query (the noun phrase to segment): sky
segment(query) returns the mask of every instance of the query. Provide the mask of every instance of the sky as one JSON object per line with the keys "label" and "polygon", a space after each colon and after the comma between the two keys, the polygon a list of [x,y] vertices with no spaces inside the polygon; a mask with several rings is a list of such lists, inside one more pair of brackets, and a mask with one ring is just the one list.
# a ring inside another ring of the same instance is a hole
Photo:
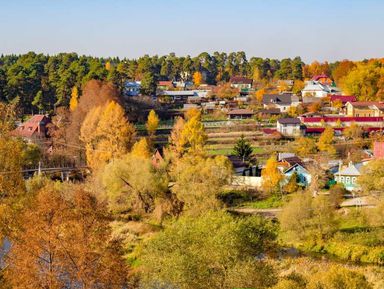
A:
{"label": "sky", "polygon": [[384,57],[384,0],[206,0],[0,0],[0,54],[17,54],[33,51],[38,53],[53,54],[68,52],[103,57],[137,58],[146,54],[153,55],[165,55],[173,52],[180,56],[190,55],[195,56],[202,52],[219,52],[246,51],[247,57],[282,58],[301,56],[305,62],[318,61],[332,61],[345,59],[360,60],[365,58]]}

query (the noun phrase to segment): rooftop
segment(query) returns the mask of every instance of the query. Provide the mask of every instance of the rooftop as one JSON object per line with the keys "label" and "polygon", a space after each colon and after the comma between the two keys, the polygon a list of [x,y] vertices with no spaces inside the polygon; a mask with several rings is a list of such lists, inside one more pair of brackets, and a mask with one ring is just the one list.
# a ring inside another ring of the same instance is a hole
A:
{"label": "rooftop", "polygon": [[226,114],[231,115],[251,115],[255,114],[252,110],[246,109],[235,109],[230,111]]}
{"label": "rooftop", "polygon": [[253,80],[245,77],[239,76],[234,76],[230,78],[230,83],[239,84],[252,84],[253,82]]}
{"label": "rooftop", "polygon": [[278,118],[278,122],[281,124],[300,124],[301,122],[299,118],[280,118],[279,120]]}

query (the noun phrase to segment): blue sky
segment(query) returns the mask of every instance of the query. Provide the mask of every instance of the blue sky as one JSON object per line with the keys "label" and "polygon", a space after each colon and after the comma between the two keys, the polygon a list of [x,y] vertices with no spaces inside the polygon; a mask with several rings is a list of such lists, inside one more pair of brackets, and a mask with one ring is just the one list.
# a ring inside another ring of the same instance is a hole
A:
{"label": "blue sky", "polygon": [[133,58],[146,54],[161,55],[174,52],[178,55],[196,55],[201,52],[226,51],[245,51],[248,57],[255,56],[277,58],[301,56],[304,61],[353,59],[354,60],[375,57],[384,57],[384,1],[376,0],[231,0],[84,0],[0,0],[0,54],[21,53],[32,51],[54,54],[60,52],[76,52],[80,54],[99,56],[115,56]]}

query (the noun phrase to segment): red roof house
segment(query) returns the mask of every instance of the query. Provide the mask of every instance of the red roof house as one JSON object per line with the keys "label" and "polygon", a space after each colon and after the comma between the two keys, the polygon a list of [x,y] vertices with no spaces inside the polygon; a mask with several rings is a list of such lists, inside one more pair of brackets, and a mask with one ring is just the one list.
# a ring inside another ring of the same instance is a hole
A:
{"label": "red roof house", "polygon": [[311,79],[314,81],[316,81],[322,84],[329,85],[331,85],[333,83],[332,79],[325,74],[319,74],[321,75],[316,75]]}
{"label": "red roof house", "polygon": [[25,122],[20,125],[14,130],[12,134],[15,136],[17,136],[28,139],[39,139],[47,137],[47,124],[50,123],[50,119],[47,116],[43,115],[34,115],[34,116]]}
{"label": "red roof house", "polygon": [[357,100],[356,96],[337,95],[331,95],[330,98],[330,102],[332,103],[336,101],[341,101],[343,105],[347,103],[348,102],[356,102]]}

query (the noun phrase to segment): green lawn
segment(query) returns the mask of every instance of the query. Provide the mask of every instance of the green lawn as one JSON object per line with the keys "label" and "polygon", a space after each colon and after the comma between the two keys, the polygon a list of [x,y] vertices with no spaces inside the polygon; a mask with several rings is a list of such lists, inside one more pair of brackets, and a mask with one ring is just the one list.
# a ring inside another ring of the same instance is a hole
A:
{"label": "green lawn", "polygon": [[285,202],[286,201],[282,200],[280,196],[272,196],[266,199],[249,202],[243,203],[242,206],[243,207],[259,209],[263,209],[278,208],[283,206]]}

